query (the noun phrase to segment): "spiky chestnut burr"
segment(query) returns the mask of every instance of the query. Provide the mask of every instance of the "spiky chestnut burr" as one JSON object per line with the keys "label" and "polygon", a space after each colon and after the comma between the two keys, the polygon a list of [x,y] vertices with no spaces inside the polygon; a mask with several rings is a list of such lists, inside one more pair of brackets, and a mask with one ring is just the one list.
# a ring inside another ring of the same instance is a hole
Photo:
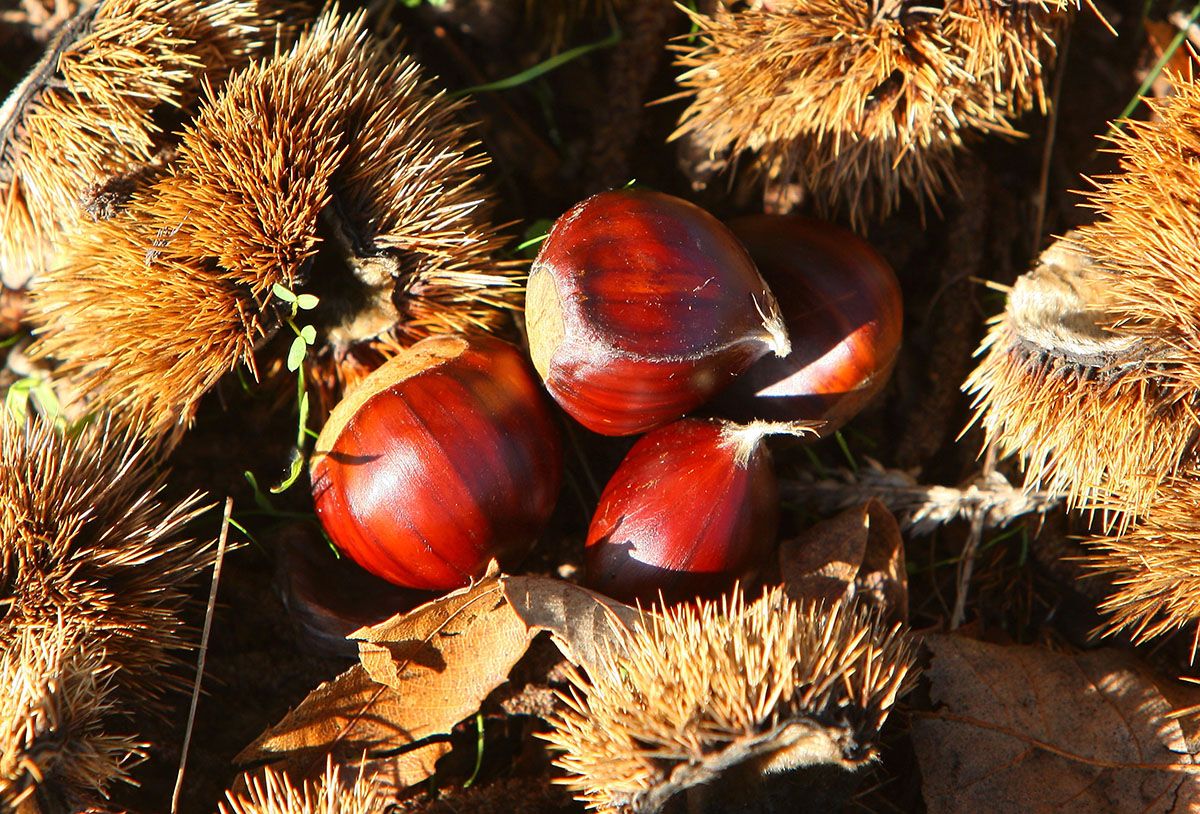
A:
{"label": "spiky chestnut burr", "polygon": [[[747,164],[770,191],[799,180],[822,213],[845,212],[857,225],[889,214],[907,192],[922,202],[936,198],[953,180],[953,153],[963,144],[964,132],[1011,131],[1008,119],[1035,104],[1044,105],[1044,70],[1054,58],[1054,36],[1067,17],[1035,3],[993,3],[982,0],[959,0],[933,5],[903,0],[771,0],[737,11],[721,6],[712,16],[689,12],[700,33],[701,45],[683,50],[679,83],[691,101],[674,137],[689,136],[712,155],[729,157],[731,164]],[[753,153],[752,161],[738,158],[743,151]]]}
{"label": "spiky chestnut burr", "polygon": [[384,799],[374,778],[360,773],[352,777],[347,777],[348,772],[329,761],[324,772],[315,782],[294,783],[290,777],[269,767],[250,779],[244,791],[229,791],[219,807],[219,814],[381,814],[390,809],[391,803]]}
{"label": "spiky chestnut burr", "polygon": [[1175,93],[1168,98],[1146,100],[1153,114],[1150,121],[1127,121],[1109,135],[1113,150],[1120,156],[1120,172],[1094,180],[1088,204],[1099,213],[1095,222],[1081,229],[1076,239],[1108,275],[1106,288],[1111,301],[1111,317],[1123,333],[1159,347],[1159,378],[1177,398],[1185,400],[1200,389],[1200,249],[1193,238],[1200,228],[1200,205],[1191,182],[1200,145],[1200,84],[1179,75],[1170,78]]}
{"label": "spiky chestnut burr", "polygon": [[562,753],[555,762],[568,773],[564,781],[582,801],[601,812],[659,812],[675,795],[698,793],[702,783],[719,801],[722,777],[737,777],[732,794],[742,803],[757,784],[745,774],[776,773],[814,765],[852,769],[873,758],[876,738],[897,697],[907,691],[914,666],[914,649],[899,627],[885,628],[876,618],[847,605],[796,605],[777,587],[751,603],[738,591],[718,602],[680,605],[661,615],[645,615],[636,630],[620,629],[609,660],[586,675],[570,672],[572,691],[546,739]]}
{"label": "spiky chestnut burr", "polygon": [[600,193],[574,206],[557,220],[532,266],[525,302],[531,357],[549,392],[571,416],[588,428],[606,435],[629,435],[661,426],[705,402],[765,353],[786,354],[790,348],[776,301],[738,238],[710,214],[683,199],[648,190],[633,189]]}
{"label": "spiky chestnut burr", "polygon": [[1161,485],[1191,461],[1197,433],[1195,397],[1173,389],[1161,363],[1170,350],[1160,339],[1110,327],[1117,322],[1112,277],[1099,268],[1095,258],[1081,251],[1073,234],[1046,249],[1036,269],[1020,278],[1010,292],[1006,311],[995,319],[979,351],[983,358],[963,387],[974,396],[975,419],[1002,455],[1017,454],[1025,465],[1027,487],[1066,494],[1073,506],[1119,510],[1122,525],[1147,509]]}
{"label": "spiky chestnut burr", "polygon": [[288,51],[236,73],[222,90],[209,95],[184,136],[167,176],[133,196],[122,215],[88,225],[72,237],[69,257],[34,290],[33,316],[40,334],[39,352],[56,358],[97,394],[98,402],[146,413],[150,432],[189,421],[198,400],[223,374],[243,364],[256,373],[255,348],[280,327],[288,306],[273,295],[274,285],[318,295],[321,304],[313,313],[325,352],[319,379],[338,383],[337,365],[359,342],[408,344],[430,334],[493,329],[503,324],[518,292],[512,266],[492,259],[502,242],[490,220],[490,195],[477,174],[486,161],[463,132],[460,106],[436,92],[419,67],[367,33],[362,13],[343,18],[328,12]]}
{"label": "spiky chestnut burr", "polygon": [[1108,633],[1127,632],[1140,643],[1181,630],[1192,628],[1192,654],[1194,659],[1200,640],[1200,481],[1194,471],[1164,484],[1143,519],[1122,534],[1089,540],[1087,544],[1091,552],[1086,560],[1088,567],[1112,581],[1115,590],[1099,607],[1109,615]]}
{"label": "spiky chestnut burr", "polygon": [[78,811],[90,800],[107,795],[112,784],[129,781],[129,768],[144,757],[146,745],[119,726],[113,732],[112,714],[116,705],[112,667],[84,625],[47,623],[43,625],[6,626],[0,634],[0,808],[6,812],[41,811],[39,796]]}
{"label": "spiky chestnut burr", "polygon": [[230,71],[267,50],[281,22],[263,0],[102,0],[84,4],[56,33],[41,60],[0,108],[0,192],[7,203],[0,211],[0,277],[7,288],[21,288],[55,262],[65,229],[87,215],[85,198],[108,179],[151,164],[170,141],[164,125],[190,108],[205,83],[218,87]]}
{"label": "spiky chestnut burr", "polygon": [[712,598],[730,589],[737,581],[752,582],[775,545],[779,514],[778,488],[765,437],[778,432],[801,434],[810,430],[807,426],[758,423],[743,426],[719,420],[684,419],[651,431],[634,445],[604,489],[588,530],[585,549],[585,581],[590,587],[625,602],[683,602],[700,596]]}
{"label": "spiky chestnut burr", "polygon": [[904,306],[899,283],[889,264],[862,238],[833,224],[799,216],[750,215],[733,220],[728,225],[746,247],[766,282],[775,291],[791,344],[788,356],[763,356],[717,397],[712,406],[720,415],[742,421],[819,421],[814,431],[821,436],[831,435],[862,409],[885,386],[900,349]]}
{"label": "spiky chestnut burr", "polygon": [[46,420],[36,418],[26,425],[0,422],[0,603],[6,610],[0,622],[0,671],[21,681],[0,680],[0,742],[17,751],[1,750],[0,800],[23,796],[65,801],[76,811],[97,800],[142,752],[137,737],[129,732],[131,713],[156,707],[164,692],[178,683],[173,673],[179,651],[189,646],[180,612],[187,598],[182,585],[211,562],[212,543],[188,540],[181,531],[200,511],[195,497],[173,505],[162,500],[163,480],[154,451],[135,439],[137,433],[103,420],[66,435]]}
{"label": "spiky chestnut burr", "polygon": [[319,519],[334,543],[369,572],[401,586],[423,590],[447,590],[460,587],[481,576],[493,558],[508,566],[527,553],[553,511],[561,482],[562,454],[558,428],[546,398],[522,352],[508,343],[486,335],[469,338],[434,337],[417,344],[372,373],[334,409],[318,440],[311,466],[314,502]]}

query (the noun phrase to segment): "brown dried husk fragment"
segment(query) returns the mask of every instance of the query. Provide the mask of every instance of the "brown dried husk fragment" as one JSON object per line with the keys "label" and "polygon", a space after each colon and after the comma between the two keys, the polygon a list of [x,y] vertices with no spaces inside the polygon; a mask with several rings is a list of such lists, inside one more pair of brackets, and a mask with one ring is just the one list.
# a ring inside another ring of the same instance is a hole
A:
{"label": "brown dried husk fragment", "polygon": [[366,33],[362,13],[343,18],[328,12],[288,51],[235,74],[221,91],[210,95],[187,130],[167,175],[134,196],[122,216],[85,226],[73,238],[68,260],[35,288],[34,319],[39,325],[38,353],[56,358],[106,405],[146,415],[151,433],[188,422],[200,397],[224,374],[243,364],[256,374],[254,349],[278,329],[285,306],[271,292],[275,285],[319,295],[322,304],[314,315],[330,349],[316,376],[336,389],[340,383],[338,364],[360,340],[381,353],[431,334],[494,329],[503,324],[518,292],[515,267],[492,259],[502,243],[490,219],[492,204],[477,174],[486,163],[457,120],[462,106],[435,92],[419,67]]}
{"label": "brown dried husk fragment", "polygon": [[0,193],[6,202],[0,210],[0,274],[6,286],[18,289],[55,263],[63,231],[84,216],[87,192],[111,177],[152,162],[169,141],[162,127],[166,109],[186,110],[198,96],[203,85],[219,86],[230,71],[269,49],[280,21],[264,0],[105,0],[85,5],[57,31],[41,60],[0,109]]}
{"label": "brown dried husk fragment", "polygon": [[23,425],[0,422],[0,675],[0,803],[35,797],[84,807],[104,796],[112,783],[126,779],[128,767],[143,755],[143,746],[129,729],[131,713],[155,708],[166,691],[182,683],[173,672],[180,651],[190,646],[180,611],[186,600],[183,584],[211,562],[213,544],[185,539],[181,529],[200,512],[197,496],[173,505],[162,501],[163,480],[154,450],[133,438],[138,434],[109,422],[94,423],[67,435],[45,419],[35,418]]}
{"label": "brown dried husk fragment", "polygon": [[887,215],[898,206],[903,193],[913,194],[923,205],[954,184],[953,157],[968,131],[1013,133],[1009,121],[1032,107],[1046,108],[1045,73],[1055,57],[1054,38],[1068,18],[1037,3],[995,3],[982,0],[957,0],[937,5],[861,0],[771,0],[737,12],[722,7],[711,16],[688,12],[700,33],[701,45],[681,48],[679,84],[692,99],[674,136],[694,138],[713,155],[724,155],[764,179],[766,192],[799,180],[823,213],[844,212],[858,225]]}
{"label": "brown dried husk fragment", "polygon": [[600,811],[658,812],[674,796],[700,785],[717,783],[723,775],[748,768],[756,775],[821,766],[852,770],[873,757],[875,740],[897,697],[908,689],[915,654],[900,627],[887,628],[853,605],[794,604],[777,587],[749,604],[739,590],[722,601],[680,605],[663,615],[644,615],[637,627],[619,629],[606,661],[583,673],[571,670],[572,692],[546,739],[563,754],[555,762],[569,774],[564,781],[583,802]]}
{"label": "brown dried husk fragment", "polygon": [[1011,290],[1006,311],[995,319],[979,351],[983,358],[963,387],[974,396],[975,419],[1002,455],[1018,455],[1026,470],[1026,489],[1065,494],[1071,506],[1116,511],[1105,519],[1123,526],[1148,509],[1161,485],[1193,462],[1198,423],[1195,397],[1170,386],[1171,364],[1164,362],[1168,349],[1153,338],[1114,328],[1113,279],[1068,236],[1043,252],[1036,269],[1020,278]]}

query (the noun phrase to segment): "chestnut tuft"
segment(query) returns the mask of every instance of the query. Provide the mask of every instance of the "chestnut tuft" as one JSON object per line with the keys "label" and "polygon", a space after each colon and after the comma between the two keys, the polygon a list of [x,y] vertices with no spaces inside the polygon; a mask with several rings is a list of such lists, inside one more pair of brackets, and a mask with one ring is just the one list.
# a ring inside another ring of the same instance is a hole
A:
{"label": "chestnut tuft", "polygon": [[789,345],[777,304],[746,250],[727,228],[706,211],[682,199],[649,190],[629,189],[598,194],[573,207],[556,222],[533,265],[528,286],[526,312],[532,359],[549,392],[572,417],[588,428],[605,435],[627,435],[646,431],[678,418],[709,399],[766,352],[787,354]]}
{"label": "chestnut tuft", "polygon": [[418,343],[369,375],[334,409],[317,442],[311,470],[316,511],[333,543],[368,571],[403,587],[444,591],[463,586],[482,574],[491,558],[510,566],[526,553],[552,513],[561,482],[562,454],[557,423],[526,359],[515,346],[488,336],[431,338]]}
{"label": "chestnut tuft", "polygon": [[767,283],[777,295],[792,346],[790,354],[782,357],[763,356],[718,397],[714,409],[721,415],[740,421],[823,421],[817,432],[825,437],[843,426],[881,390],[891,374],[901,343],[903,314],[901,288],[889,264],[863,238],[832,224],[800,216],[751,215],[730,221],[729,227],[745,245]]}
{"label": "chestnut tuft", "polygon": [[718,595],[740,580],[751,580],[774,546],[779,516],[778,487],[764,436],[779,432],[806,432],[806,427],[760,423],[742,426],[716,419],[683,419],[649,433],[635,444],[604,489],[588,531],[585,552],[585,581],[590,587],[623,601],[650,603],[661,597],[668,603]]}

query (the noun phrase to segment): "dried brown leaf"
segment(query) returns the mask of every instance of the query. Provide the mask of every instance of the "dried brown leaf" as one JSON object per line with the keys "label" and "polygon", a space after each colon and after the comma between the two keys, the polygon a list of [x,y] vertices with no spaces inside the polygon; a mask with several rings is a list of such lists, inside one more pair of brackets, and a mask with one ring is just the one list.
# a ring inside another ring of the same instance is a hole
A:
{"label": "dried brown leaf", "polygon": [[404,724],[416,739],[444,731],[476,710],[487,694],[505,681],[513,665],[520,659],[534,635],[506,602],[498,579],[487,579],[476,585],[456,592],[351,635],[360,645],[360,662],[374,681],[404,692]]}
{"label": "dried brown leaf", "polygon": [[[554,579],[531,577],[503,578],[491,576],[478,583],[351,635],[359,644],[360,664],[313,691],[300,705],[237,756],[236,763],[280,762],[283,769],[304,776],[319,771],[327,754],[342,762],[356,762],[445,734],[477,710],[491,692],[504,683],[538,631],[549,630],[564,653],[584,666],[593,665],[619,625],[633,623],[638,611],[581,588]],[[399,787],[419,782],[432,774],[435,761],[449,749],[445,743],[436,740],[387,761],[386,769],[370,761],[373,770],[388,772],[390,782]]]}
{"label": "dried brown leaf", "polygon": [[782,544],[779,551],[780,572],[787,595],[794,600],[809,599],[833,602],[843,598],[847,601],[860,597],[881,608],[886,616],[898,620],[907,620],[908,593],[903,541],[897,521],[884,504],[874,498],[806,530],[799,536]]}
{"label": "dried brown leaf", "polygon": [[[474,712],[491,691],[504,682],[534,635],[506,603],[494,577],[352,634],[359,642],[361,664],[316,689],[300,705],[238,756],[236,763],[282,760],[293,772],[319,769],[313,758],[332,752],[338,759],[347,761],[404,747],[430,737],[449,733],[456,724]],[[432,773],[434,761],[449,748],[439,742],[420,748],[406,782],[418,782]]]}
{"label": "dried brown leaf", "polygon": [[927,642],[934,655],[929,671],[932,699],[943,709],[915,722],[912,733],[922,773],[925,800],[930,813],[1006,811],[1102,814],[1106,812],[1194,812],[1200,804],[1200,767],[1177,720],[1170,717],[1172,707],[1144,668],[1130,656],[1108,649],[1073,655],[1020,646],[1001,647],[956,636],[928,636]]}
{"label": "dried brown leaf", "polygon": [[[271,762],[277,769],[302,778],[312,776],[323,767],[325,757],[331,755],[340,763],[355,763],[374,754],[402,748],[418,740],[401,724],[406,713],[406,700],[402,693],[373,681],[361,665],[356,665],[348,671],[316,688],[301,704],[239,754],[234,761],[237,765]],[[389,770],[393,763],[404,784],[410,785],[431,776],[437,759],[449,750],[449,744],[435,740],[389,760]]]}
{"label": "dried brown leaf", "polygon": [[620,627],[634,629],[640,615],[637,610],[600,594],[563,581],[542,577],[504,577],[501,581],[503,593],[517,615],[532,629],[548,631],[564,656],[574,664],[589,671],[598,663],[605,661]]}

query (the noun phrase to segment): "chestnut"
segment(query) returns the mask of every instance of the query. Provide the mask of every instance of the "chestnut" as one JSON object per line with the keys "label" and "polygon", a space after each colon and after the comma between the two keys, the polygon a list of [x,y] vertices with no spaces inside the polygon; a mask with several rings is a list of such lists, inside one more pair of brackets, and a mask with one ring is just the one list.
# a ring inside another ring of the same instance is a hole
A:
{"label": "chestnut", "polygon": [[897,357],[901,341],[903,316],[901,288],[889,264],[864,240],[839,226],[802,216],[753,215],[730,221],[730,228],[745,245],[765,280],[776,294],[791,342],[791,353],[782,357],[765,356],[757,361],[717,398],[714,412],[739,421],[824,421],[818,433],[830,435],[856,414],[885,385]]}
{"label": "chestnut", "polygon": [[495,337],[436,337],[421,341],[370,374],[335,407],[317,441],[311,471],[316,512],[333,543],[367,571],[405,588],[445,590],[461,587],[482,574],[492,557],[509,566],[526,554],[554,508],[561,481],[562,454],[557,422],[527,360],[517,348]]}
{"label": "chestnut", "polygon": [[634,445],[604,489],[588,531],[585,550],[585,584],[622,601],[652,603],[661,595],[667,603],[721,594],[739,580],[750,580],[774,547],[779,515],[777,482],[763,437],[775,431],[795,432],[797,428],[766,424],[738,425],[723,420],[687,418],[650,432]]}
{"label": "chestnut", "polygon": [[550,393],[571,416],[591,430],[608,435],[635,435],[678,418],[706,401],[769,350],[786,355],[789,344],[775,300],[747,252],[729,229],[704,210],[682,199],[649,190],[627,189],[598,194],[569,209],[554,225],[533,264],[527,290],[526,315],[532,360]]}

